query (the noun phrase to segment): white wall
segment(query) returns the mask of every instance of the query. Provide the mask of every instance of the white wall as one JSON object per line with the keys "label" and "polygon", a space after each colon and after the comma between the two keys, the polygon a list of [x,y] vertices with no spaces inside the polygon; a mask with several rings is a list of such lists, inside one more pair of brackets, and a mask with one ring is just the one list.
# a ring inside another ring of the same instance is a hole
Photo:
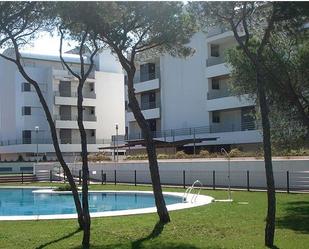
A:
{"label": "white wall", "polygon": [[186,59],[176,58],[167,55],[160,58],[161,84],[161,121],[162,129],[182,128],[207,125],[209,123],[207,109],[206,111],[207,88],[207,80],[205,77],[206,55],[206,38],[204,34],[198,32],[192,39],[189,45],[196,50],[195,54],[191,57]]}
{"label": "white wall", "polygon": [[100,72],[96,71],[96,83],[95,83],[97,103],[96,113],[97,119],[97,131],[96,136],[98,139],[105,138],[109,138],[116,133],[115,128],[115,124],[118,123],[119,125],[119,134],[125,134],[125,110],[124,87],[124,75],[119,73],[112,73]]}

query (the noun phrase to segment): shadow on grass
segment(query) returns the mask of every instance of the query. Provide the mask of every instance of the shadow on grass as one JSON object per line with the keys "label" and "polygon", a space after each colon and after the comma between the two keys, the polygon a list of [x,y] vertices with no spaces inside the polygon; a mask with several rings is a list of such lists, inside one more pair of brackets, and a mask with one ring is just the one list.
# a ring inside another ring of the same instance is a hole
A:
{"label": "shadow on grass", "polygon": [[153,239],[159,236],[162,232],[164,228],[164,224],[160,222],[157,222],[153,229],[153,230],[148,236],[132,242],[132,249],[140,249],[143,242]]}
{"label": "shadow on grass", "polygon": [[[152,243],[144,244],[142,243],[149,241],[158,237],[162,232],[164,228],[164,224],[158,222],[154,227],[151,233],[147,236],[143,238],[134,241],[130,243],[123,243],[104,245],[93,245],[89,248],[92,249],[116,249],[114,248],[121,249],[141,249],[145,248],[150,249],[159,249],[157,248],[164,249],[199,249],[198,247],[188,244],[182,243],[168,242],[157,240]],[[219,247],[207,247],[204,249],[222,249]],[[81,249],[81,247],[76,247],[73,249]],[[187,239],[190,240],[190,238]]]}
{"label": "shadow on grass", "polygon": [[277,219],[277,224],[279,228],[284,228],[293,230],[302,233],[309,233],[309,201],[296,201],[292,202],[288,202],[284,207],[285,212],[284,216]]}
{"label": "shadow on grass", "polygon": [[41,249],[46,247],[50,245],[61,241],[69,238],[79,232],[83,230],[80,230],[79,228],[74,231],[64,236],[54,240],[47,242],[46,243],[39,246],[34,249]]}

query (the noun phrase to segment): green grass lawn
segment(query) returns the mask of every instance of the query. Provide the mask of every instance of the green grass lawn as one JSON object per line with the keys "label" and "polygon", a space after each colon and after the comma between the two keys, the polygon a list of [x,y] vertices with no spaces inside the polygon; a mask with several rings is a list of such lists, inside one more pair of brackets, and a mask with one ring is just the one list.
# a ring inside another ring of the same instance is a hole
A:
{"label": "green grass lawn", "polygon": [[[138,215],[118,217],[100,218],[92,218],[91,248],[96,249],[128,248],[135,249],[194,249],[203,248],[210,249],[233,248],[264,248],[264,231],[266,207],[266,192],[248,192],[236,191],[232,193],[235,202],[231,203],[214,203],[206,206],[170,212],[172,222],[163,227],[156,226],[157,218],[156,214]],[[77,231],[77,220],[62,220],[42,221],[1,221],[0,230],[0,248],[11,249],[50,248],[79,249],[83,232]],[[308,248],[309,242],[309,195],[303,194],[277,194],[277,225],[275,242],[276,248],[288,248],[295,249]],[[96,185],[89,188],[95,190],[150,190],[149,187],[121,185]],[[226,191],[203,190],[202,193],[219,199],[228,197]],[[171,188],[166,188],[165,191],[179,191],[183,193],[183,189]],[[237,202],[248,202],[248,204],[241,204]]]}

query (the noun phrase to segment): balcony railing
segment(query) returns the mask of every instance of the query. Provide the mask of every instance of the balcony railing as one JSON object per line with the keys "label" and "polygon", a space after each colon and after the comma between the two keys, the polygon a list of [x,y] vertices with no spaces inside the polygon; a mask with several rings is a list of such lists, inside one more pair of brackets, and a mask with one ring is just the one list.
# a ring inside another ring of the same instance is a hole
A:
{"label": "balcony railing", "polygon": [[159,108],[160,106],[160,102],[158,101],[152,101],[148,102],[142,102],[140,106],[141,106],[141,110],[145,110]]}
{"label": "balcony railing", "polygon": [[228,27],[215,27],[213,28],[212,28],[208,31],[207,36],[207,38],[213,37],[213,36],[221,34],[226,32],[230,30]]}
{"label": "balcony railing", "polygon": [[[24,139],[26,138],[22,139],[17,139],[0,141],[0,146],[21,145],[24,144],[53,144],[53,143],[52,139],[40,139],[30,138]],[[111,142],[112,142],[110,138],[104,139],[96,139],[88,138],[87,144],[111,144]],[[80,144],[80,140],[77,140],[75,139],[69,143],[62,142],[60,138],[59,137],[58,142],[61,144]]]}
{"label": "balcony railing", "polygon": [[231,92],[227,91],[229,90],[227,89],[223,90],[212,90],[207,93],[207,99],[210,100],[220,98],[226,97],[233,96]]}
{"label": "balcony railing", "polygon": [[[71,93],[66,92],[62,92],[56,91],[55,94],[55,96],[62,97],[76,97],[77,99],[78,95],[77,92],[69,92]],[[94,92],[84,92],[83,95],[84,98],[96,99],[96,93]]]}
{"label": "balcony railing", "polygon": [[206,66],[208,67],[224,63],[225,62],[224,57],[209,57],[206,61]]}
{"label": "balcony railing", "polygon": [[[151,109],[160,108],[160,101],[156,100],[158,101],[144,102],[143,101],[140,105],[141,110],[147,110]],[[131,107],[130,109],[128,105],[127,107],[127,111],[130,112],[132,112]]]}
{"label": "balcony railing", "polygon": [[[260,129],[260,125],[259,125],[255,122],[244,122],[238,125],[232,124],[215,124],[207,126],[197,127],[186,128],[176,129],[172,129],[160,131],[154,131],[152,132],[153,138],[164,138],[173,137],[173,141],[177,136],[191,136],[201,134],[219,133],[224,132],[232,132],[241,131],[256,130]],[[141,139],[143,138],[142,133],[130,133],[127,140]]]}
{"label": "balcony railing", "polygon": [[[54,116],[55,120],[70,121],[77,121],[78,117],[77,115],[72,116],[70,115],[56,115]],[[97,117],[94,115],[84,115],[83,117],[83,121],[91,121],[95,122],[97,121]]]}

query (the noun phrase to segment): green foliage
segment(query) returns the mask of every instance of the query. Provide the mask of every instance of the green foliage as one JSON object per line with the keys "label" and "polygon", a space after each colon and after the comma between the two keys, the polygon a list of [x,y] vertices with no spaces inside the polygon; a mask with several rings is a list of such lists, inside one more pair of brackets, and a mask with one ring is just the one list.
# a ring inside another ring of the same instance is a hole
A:
{"label": "green foliage", "polygon": [[66,185],[62,185],[56,188],[55,191],[72,191],[72,189],[70,185],[68,184],[64,184]]}
{"label": "green foliage", "polygon": [[[296,37],[292,37],[282,33],[272,36],[271,43],[265,49],[262,60],[265,66],[264,77],[268,102],[270,109],[271,132],[273,144],[278,147],[287,147],[291,148],[305,146],[308,134],[308,125],[305,118],[309,116],[309,110],[306,106],[309,99],[309,72],[308,67],[309,59],[309,42],[305,40],[306,34]],[[256,91],[255,70],[253,65],[243,51],[237,47],[229,50],[226,54],[227,62],[232,66],[231,81],[231,85],[230,89],[233,94],[240,95],[247,93],[252,98],[256,99]],[[257,41],[251,40],[249,49],[255,50],[257,45]]]}
{"label": "green foliage", "polygon": [[18,155],[18,157],[17,161],[19,162],[23,162],[24,160],[23,156],[22,155]]}
{"label": "green foliage", "polygon": [[[166,225],[158,237],[152,237],[157,218],[155,214],[146,214],[115,217],[93,218],[92,225],[91,249],[113,248],[122,249],[153,249],[157,248],[164,249],[211,249],[234,248],[245,249],[249,248],[264,249],[263,222],[265,218],[265,210],[267,206],[266,193],[262,192],[232,191],[234,203],[213,203],[205,206],[186,209],[171,212],[172,223]],[[46,248],[51,249],[66,249],[81,248],[80,241],[82,237],[82,231],[76,231],[76,220],[71,218],[66,220],[13,221],[3,221],[0,227],[1,248],[12,249]],[[278,226],[276,242],[277,247],[283,249],[306,249],[308,245],[309,217],[308,194],[290,194],[280,193],[277,195],[278,211],[277,222]],[[142,190],[152,191],[151,186],[113,185],[106,185],[94,184],[90,186],[90,190]],[[226,191],[202,190],[201,194],[209,195],[217,199],[224,199],[228,196]],[[165,191],[184,192],[179,188],[164,188]],[[238,204],[238,202],[248,202],[247,206]],[[108,232],[103,233],[108,227]],[[42,184],[34,186],[42,186]]]}

